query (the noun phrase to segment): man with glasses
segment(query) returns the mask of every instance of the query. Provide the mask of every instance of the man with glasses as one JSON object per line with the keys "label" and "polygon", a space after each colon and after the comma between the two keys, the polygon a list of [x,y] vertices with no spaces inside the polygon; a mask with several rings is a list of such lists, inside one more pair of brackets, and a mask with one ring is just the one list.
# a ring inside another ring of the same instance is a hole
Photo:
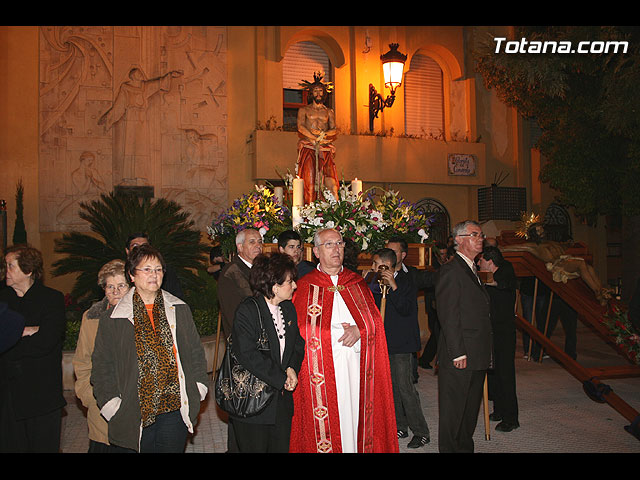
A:
{"label": "man with glasses", "polygon": [[477,274],[475,259],[483,250],[484,235],[479,224],[471,219],[455,225],[453,232],[456,254],[453,259],[441,267],[435,293],[441,330],[438,342],[438,361],[439,367],[438,380],[439,426],[438,440],[440,452],[474,452],[473,438],[482,397],[485,374],[490,365],[492,352],[489,296]]}
{"label": "man with glasses", "polygon": [[293,260],[297,268],[298,280],[306,274],[315,269],[315,264],[309,261],[303,259],[303,251],[304,247],[299,234],[293,230],[288,230],[281,233],[277,238],[278,244],[278,250],[282,253],[289,255]]}
{"label": "man with glasses", "polygon": [[294,392],[294,413],[290,446],[292,452],[398,452],[398,446],[389,363],[384,326],[372,294],[362,276],[343,267],[345,243],[340,233],[333,228],[317,231],[314,237],[314,253],[319,260],[317,268],[300,279],[293,299],[297,312],[300,332],[305,340],[305,357],[299,375],[298,387]]}

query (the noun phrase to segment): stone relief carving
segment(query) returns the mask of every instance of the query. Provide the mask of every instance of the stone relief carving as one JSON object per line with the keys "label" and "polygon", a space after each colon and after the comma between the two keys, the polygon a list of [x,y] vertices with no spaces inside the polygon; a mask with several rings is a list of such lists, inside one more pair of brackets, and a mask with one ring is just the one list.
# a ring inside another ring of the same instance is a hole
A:
{"label": "stone relief carving", "polygon": [[227,162],[226,27],[132,26],[42,26],[40,30],[40,133],[39,152],[41,231],[88,230],[88,225],[77,216],[78,204],[111,191],[116,185],[153,187],[154,195],[177,201],[192,215],[197,227],[204,229],[227,202]]}

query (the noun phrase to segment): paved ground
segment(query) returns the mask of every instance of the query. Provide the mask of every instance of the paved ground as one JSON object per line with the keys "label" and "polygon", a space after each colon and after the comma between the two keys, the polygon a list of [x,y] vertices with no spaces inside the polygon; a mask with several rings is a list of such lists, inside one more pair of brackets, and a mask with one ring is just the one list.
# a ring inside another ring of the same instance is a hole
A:
{"label": "paved ground", "polygon": [[[541,363],[525,361],[519,353],[516,362],[520,428],[508,433],[495,432],[495,423],[491,422],[490,439],[485,439],[484,422],[480,414],[474,439],[477,453],[640,453],[640,441],[623,429],[630,423],[610,406],[592,401],[585,394],[580,383],[552,359],[546,359]],[[203,406],[195,435],[189,439],[186,453],[223,453],[226,449],[226,424],[213,399],[209,395]],[[431,431],[431,443],[414,451],[406,448],[409,438],[400,441],[400,453],[437,453],[437,378],[432,370],[420,369],[418,385],[424,413]],[[62,453],[85,453],[88,447],[86,419],[82,408],[72,392],[68,391],[66,395],[68,403],[63,420]],[[624,360],[585,327],[578,326],[578,360],[585,366],[624,365]],[[640,412],[640,378],[604,380],[618,395],[636,410]],[[553,339],[559,345],[563,344],[562,328],[558,327],[559,332]]]}

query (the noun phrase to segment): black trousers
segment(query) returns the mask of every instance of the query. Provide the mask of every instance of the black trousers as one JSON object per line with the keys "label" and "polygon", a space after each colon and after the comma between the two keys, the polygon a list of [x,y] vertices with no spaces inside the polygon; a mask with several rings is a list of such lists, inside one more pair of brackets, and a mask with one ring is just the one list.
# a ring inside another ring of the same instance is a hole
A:
{"label": "black trousers", "polygon": [[276,413],[276,420],[274,424],[269,424],[251,423],[230,417],[229,421],[233,428],[235,435],[235,439],[240,453],[289,453],[289,447],[292,417],[284,409],[284,402],[278,402]]}
{"label": "black trousers", "polygon": [[2,425],[0,425],[0,452],[5,453],[59,453],[60,449],[61,431],[62,409],[57,409],[49,413],[25,419],[17,420],[13,417],[13,412],[10,408],[10,412],[4,411],[2,417]]}
{"label": "black trousers", "polygon": [[516,392],[516,377],[514,360],[516,347],[516,331],[515,326],[511,325],[510,327],[502,328],[494,327],[494,369],[488,371],[488,381],[489,397],[494,403],[494,413],[501,415],[503,420],[513,424],[518,423],[518,406]]}
{"label": "black trousers", "polygon": [[441,368],[438,373],[438,390],[439,412],[438,440],[440,453],[473,453],[474,449],[473,435],[478,421],[478,414],[482,398],[486,370],[459,369],[447,367]]}

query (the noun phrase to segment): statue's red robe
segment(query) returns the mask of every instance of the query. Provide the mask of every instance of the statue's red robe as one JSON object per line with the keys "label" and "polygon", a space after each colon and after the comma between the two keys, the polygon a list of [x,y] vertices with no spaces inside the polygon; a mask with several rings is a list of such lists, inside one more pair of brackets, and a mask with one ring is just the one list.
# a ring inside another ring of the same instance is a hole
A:
{"label": "statue's red robe", "polygon": [[300,332],[305,340],[305,357],[298,376],[299,383],[294,393],[294,411],[290,447],[290,452],[342,452],[334,368],[331,345],[331,320],[334,294],[340,294],[359,328],[361,337],[360,380],[360,399],[357,452],[374,453],[394,453],[399,451],[388,355],[383,323],[371,292],[361,276],[344,268],[339,275],[337,287],[333,285],[330,276],[316,269],[300,279],[293,299],[297,312]]}

